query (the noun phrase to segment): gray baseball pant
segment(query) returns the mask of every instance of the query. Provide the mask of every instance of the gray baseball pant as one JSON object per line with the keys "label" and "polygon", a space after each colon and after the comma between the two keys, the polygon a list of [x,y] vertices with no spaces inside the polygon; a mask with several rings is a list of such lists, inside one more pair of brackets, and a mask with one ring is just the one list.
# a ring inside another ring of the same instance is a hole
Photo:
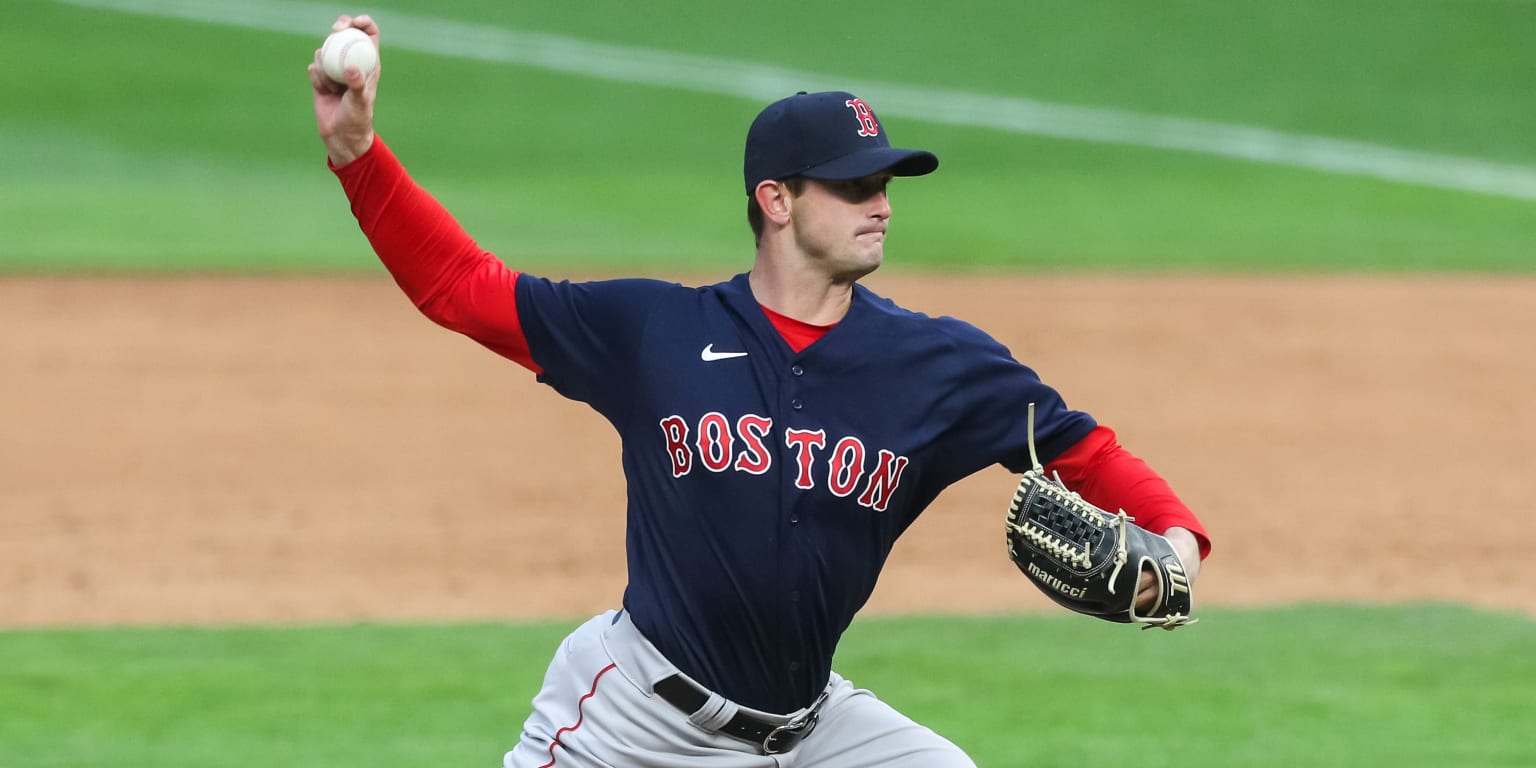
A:
{"label": "gray baseball pant", "polygon": [[565,639],[554,656],[517,745],[505,755],[504,768],[975,768],[974,763],[956,746],[833,672],[817,725],[795,748],[780,754],[765,754],[761,747],[710,729],[741,710],[771,720],[790,721],[806,713],[773,714],[742,708],[716,695],[691,717],[652,692],[655,682],[679,673],[621,612],[608,611],[585,622]]}

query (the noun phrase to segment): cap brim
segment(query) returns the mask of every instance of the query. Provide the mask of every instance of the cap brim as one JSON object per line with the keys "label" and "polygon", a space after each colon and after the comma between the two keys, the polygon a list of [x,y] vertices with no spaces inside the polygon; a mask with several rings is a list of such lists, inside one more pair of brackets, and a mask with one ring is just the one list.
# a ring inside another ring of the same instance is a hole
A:
{"label": "cap brim", "polygon": [[798,174],[809,178],[827,180],[839,180],[858,179],[888,171],[897,176],[920,176],[933,172],[938,166],[938,158],[929,151],[884,147],[872,147],[836,159],[803,171]]}

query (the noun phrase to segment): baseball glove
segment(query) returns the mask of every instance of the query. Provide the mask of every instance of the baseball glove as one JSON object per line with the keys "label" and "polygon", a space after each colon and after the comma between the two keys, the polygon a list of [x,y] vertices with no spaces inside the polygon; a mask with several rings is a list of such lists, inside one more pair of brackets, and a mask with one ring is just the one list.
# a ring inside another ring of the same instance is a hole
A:
{"label": "baseball glove", "polygon": [[[1007,512],[1007,551],[1015,564],[1038,588],[1057,603],[1073,611],[1113,622],[1142,624],[1143,629],[1158,627],[1169,630],[1198,621],[1190,616],[1193,594],[1181,559],[1167,539],[1138,526],[1123,510],[1111,515],[1086,501],[1056,478],[1047,478],[1034,453],[1033,404],[1029,406],[1028,439],[1033,468],[1023,475]],[[1157,578],[1157,599],[1144,614],[1137,614],[1135,599],[1142,569],[1149,569]]]}

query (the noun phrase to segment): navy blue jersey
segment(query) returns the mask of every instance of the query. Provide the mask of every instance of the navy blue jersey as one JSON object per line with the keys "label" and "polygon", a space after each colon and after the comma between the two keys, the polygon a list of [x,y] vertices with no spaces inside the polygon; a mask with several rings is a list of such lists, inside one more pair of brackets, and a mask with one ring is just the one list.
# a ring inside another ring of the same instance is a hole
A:
{"label": "navy blue jersey", "polygon": [[965,322],[914,313],[857,285],[847,315],[822,338],[798,354],[789,347],[753,298],[746,275],[699,289],[645,279],[560,284],[524,274],[517,282],[517,310],[542,382],[601,413],[621,435],[628,496],[626,609],[642,632],[685,674],[743,706],[786,713],[810,704],[827,683],[837,641],[870,594],[895,540],[946,486],[997,462],[1019,473],[1030,467],[1026,442],[1026,404],[1036,402],[1036,440],[1043,463],[1086,436],[1096,424],[1087,413],[1067,409],[1060,396],[991,337]]}

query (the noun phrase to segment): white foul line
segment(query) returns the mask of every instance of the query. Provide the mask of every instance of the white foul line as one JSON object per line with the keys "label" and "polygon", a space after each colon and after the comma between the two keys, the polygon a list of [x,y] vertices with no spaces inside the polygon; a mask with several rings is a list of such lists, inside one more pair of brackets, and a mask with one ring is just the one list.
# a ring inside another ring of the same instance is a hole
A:
{"label": "white foul line", "polygon": [[[735,60],[587,41],[562,36],[506,30],[470,23],[388,12],[384,46],[453,57],[514,64],[602,79],[730,96],[766,103],[800,90],[849,90],[878,105],[881,115],[1065,139],[1167,149],[1526,200],[1536,200],[1536,168],[1256,127],[1097,108],[1078,107],[1028,99],[843,78]],[[345,9],[335,5],[275,0],[224,3],[218,0],[60,0],[77,6],[314,36],[318,39]]]}

